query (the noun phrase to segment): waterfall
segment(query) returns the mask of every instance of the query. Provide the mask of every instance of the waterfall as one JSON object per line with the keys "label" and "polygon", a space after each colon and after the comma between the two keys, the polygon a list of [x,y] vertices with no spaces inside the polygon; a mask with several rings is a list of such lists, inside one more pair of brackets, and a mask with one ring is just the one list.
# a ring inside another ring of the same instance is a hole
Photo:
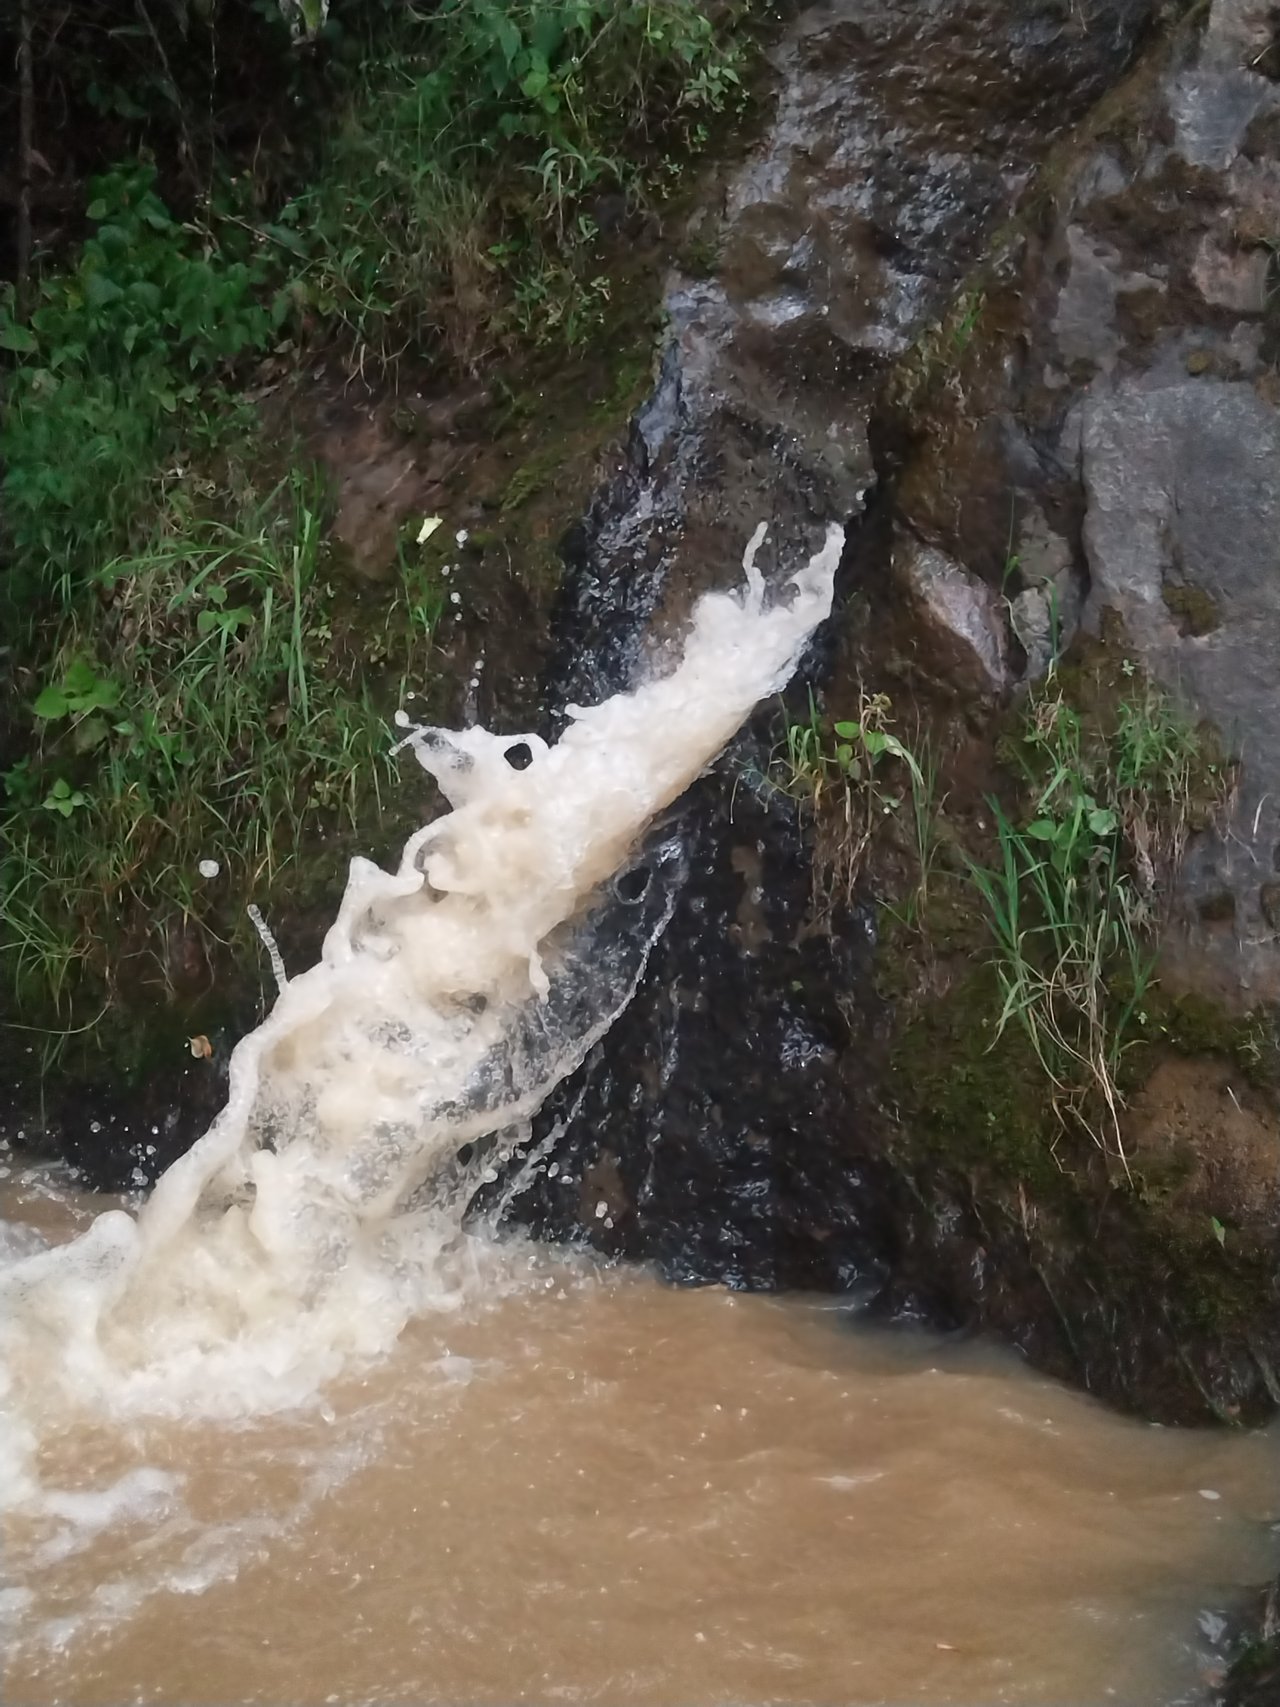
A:
{"label": "waterfall", "polygon": [[771,599],[755,563],[763,526],[747,546],[742,589],[706,594],[696,606],[679,657],[632,688],[591,707],[572,707],[560,740],[417,728],[405,740],[453,808],[411,837],[394,874],[358,857],[317,965],[284,983],[270,1016],[235,1049],[226,1106],[205,1135],[165,1173],[138,1215],[108,1210],[71,1243],[19,1256],[0,1272],[0,1474],[5,1502],[16,1507],[42,1497],[33,1457],[50,1420],[72,1415],[231,1416],[277,1410],[307,1401],[352,1361],[384,1353],[411,1315],[456,1304],[485,1272],[485,1242],[461,1231],[477,1163],[458,1160],[481,1139],[486,1168],[513,1145],[545,1094],[575,1068],[629,1000],[670,913],[681,855],[671,844],[642,849],[644,832],[733,737],[756,703],[788,680],[813,629],[829,612],[844,530],[832,524],[821,548]]}

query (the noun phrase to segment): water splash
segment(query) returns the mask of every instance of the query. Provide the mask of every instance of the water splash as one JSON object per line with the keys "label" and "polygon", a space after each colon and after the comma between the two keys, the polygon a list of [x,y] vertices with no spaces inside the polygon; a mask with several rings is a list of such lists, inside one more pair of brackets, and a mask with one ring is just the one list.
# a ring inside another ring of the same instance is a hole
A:
{"label": "water splash", "polygon": [[357,858],[318,965],[284,984],[270,1017],[235,1050],[227,1104],[206,1135],[164,1175],[138,1216],[107,1211],[72,1243],[23,1257],[0,1272],[0,1403],[4,1406],[0,1491],[12,1506],[41,1497],[33,1463],[41,1431],[66,1414],[229,1416],[303,1403],[351,1361],[383,1353],[412,1314],[454,1306],[487,1270],[486,1244],[461,1232],[461,1211],[474,1180],[456,1161],[462,1147],[489,1141],[488,1164],[515,1142],[548,1090],[575,1068],[629,1000],[672,907],[681,854],[668,842],[633,860],[639,837],[727,743],[757,702],[786,682],[815,626],[828,614],[844,531],[833,524],[822,547],[770,605],[755,559],[764,534],[758,528],[745,555],[746,589],[706,595],[697,606],[678,663],[632,689],[589,708],[574,707],[559,741],[418,729],[407,740],[453,809],[409,839],[395,874]]}

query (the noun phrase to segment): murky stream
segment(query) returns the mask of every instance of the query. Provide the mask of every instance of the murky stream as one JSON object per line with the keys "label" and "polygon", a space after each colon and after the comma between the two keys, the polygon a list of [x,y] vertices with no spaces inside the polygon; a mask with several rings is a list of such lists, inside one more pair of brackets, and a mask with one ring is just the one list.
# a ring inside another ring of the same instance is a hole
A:
{"label": "murky stream", "polygon": [[740,588],[703,597],[676,657],[624,693],[571,713],[560,741],[419,729],[408,737],[454,807],[411,837],[395,874],[358,859],[318,966],[287,980],[268,1019],[235,1049],[226,1109],[134,1212],[80,1199],[56,1173],[6,1174],[0,1218],[0,1491],[5,1507],[6,1703],[619,1702],[1173,1702],[1202,1687],[1224,1610],[1273,1564],[1274,1441],[1164,1432],[1117,1419],[986,1351],[858,1330],[833,1306],[664,1290],[655,1281],[464,1230],[472,1194],[529,1135],[529,1118],[624,1009],[671,914],[686,856],[677,838],[645,836],[765,696],[785,682],[830,603],[844,534],[834,525],[807,564],[771,592],[756,564],[764,525],[750,536]]}
{"label": "murky stream", "polygon": [[[679,1702],[1163,1702],[1203,1698],[1220,1617],[1276,1560],[1268,1519],[1280,1513],[1275,1438],[1161,1430],[1118,1418],[987,1348],[856,1326],[833,1304],[667,1289],[643,1274],[608,1271],[518,1245],[488,1254],[487,1301],[412,1323],[389,1360],[346,1378],[306,1411],[240,1424],[161,1422],[70,1427],[43,1440],[41,1476],[70,1492],[38,1518],[11,1518],[5,1548],[11,1639],[3,1691],[5,1703]],[[6,1205],[61,1238],[86,1211],[52,1176],[36,1174]]]}

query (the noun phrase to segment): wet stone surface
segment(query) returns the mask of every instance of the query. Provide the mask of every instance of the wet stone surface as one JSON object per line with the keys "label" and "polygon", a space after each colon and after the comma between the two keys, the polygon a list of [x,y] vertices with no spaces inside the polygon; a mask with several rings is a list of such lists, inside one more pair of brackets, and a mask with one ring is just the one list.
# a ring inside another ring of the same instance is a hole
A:
{"label": "wet stone surface", "polygon": [[692,791],[681,817],[689,876],[667,931],[654,950],[641,991],[578,1073],[555,1093],[535,1120],[534,1143],[551,1145],[513,1202],[513,1214],[547,1236],[575,1238],[584,1228],[593,1245],[612,1254],[655,1259],[668,1277],[755,1289],[785,1287],[877,1291],[887,1271],[886,1175],[869,1161],[861,1170],[837,1139],[865,1120],[856,1089],[840,1067],[851,1029],[870,1024],[875,1004],[859,1012],[859,994],[870,997],[871,916],[856,910],[837,932],[812,928],[809,866],[791,801],[761,785],[762,746],[747,738]]}
{"label": "wet stone surface", "polygon": [[1261,71],[1276,37],[1275,12],[1257,0],[1220,0],[1158,48],[1103,127],[1058,167],[1048,215],[1023,227],[985,302],[971,356],[923,423],[921,448],[901,487],[905,519],[923,538],[993,585],[1004,585],[1011,545],[1021,572],[1011,583],[1017,632],[1031,658],[1043,632],[1025,533],[1048,524],[1067,560],[1056,572],[1058,604],[1094,634],[1115,633],[1133,660],[1215,726],[1228,753],[1242,761],[1238,799],[1222,834],[1197,839],[1184,868],[1177,918],[1166,943],[1166,972],[1238,1009],[1280,999],[1280,942],[1266,900],[1280,840],[1280,776],[1274,732],[1280,722],[1273,652],[1280,615],[1280,426],[1275,299],[1265,282],[1280,224],[1280,85]]}
{"label": "wet stone surface", "polygon": [[[846,576],[858,593],[811,660],[809,680],[845,692],[851,659],[840,638],[860,600],[889,647],[908,639],[908,681],[930,676],[965,721],[1021,674],[1032,680],[1123,585],[1158,632],[1174,678],[1263,691],[1249,647],[1269,631],[1266,468],[1274,466],[1257,328],[1242,325],[1225,269],[1207,272],[1202,226],[1219,186],[1199,192],[1156,121],[1174,79],[1222,48],[1222,7],[1202,49],[1190,32],[1161,47],[1083,143],[1054,164],[1055,199],[1031,217],[970,305],[974,346],[930,334],[1055,134],[1123,75],[1146,18],[1138,8],[1093,13],[1067,53],[1060,12],[997,18],[982,7],[913,9],[912,57],[905,12],[846,4],[807,11],[776,55],[783,80],[776,123],[726,193],[718,277],[671,289],[672,335],[657,395],[640,418],[627,466],[575,536],[552,683],[576,697],[620,686],[643,651],[646,625],[663,641],[701,587],[734,578],[742,534],[771,515],[784,562],[825,512],[854,520]],[[1043,1366],[1146,1415],[1263,1417],[1274,1404],[1274,1284],[1253,1273],[1254,1323],[1219,1315],[1235,1277],[1203,1273],[1174,1251],[1144,1205],[1088,1162],[1057,1198],[914,1150],[882,1046],[895,1021],[873,990],[874,915],[865,907],[814,930],[810,846],[789,806],[741,781],[769,767],[770,721],[762,712],[744,743],[690,798],[688,887],[632,1007],[535,1124],[537,1167],[511,1212],[540,1231],[658,1262],[670,1276],[751,1286],[834,1285],[874,1296],[879,1308],[998,1328]],[[1224,553],[1241,531],[1259,545],[1235,570],[1239,623],[1215,666],[1205,611],[1227,605],[1228,576],[1188,613],[1169,608],[1167,565],[1182,528],[1200,551]],[[935,352],[899,479],[885,486],[883,385],[895,358],[919,336]],[[1217,382],[1233,427],[1192,448]],[[1251,83],[1245,129],[1265,109],[1268,97]],[[1181,260],[1162,256],[1150,232],[1167,228]],[[1042,86],[1030,72],[1041,48],[1053,59]],[[1202,491],[1194,516],[1176,498]]]}
{"label": "wet stone surface", "polygon": [[[1122,74],[1150,17],[1143,3],[1018,8],[940,0],[928,6],[843,2],[806,9],[774,54],[780,83],[776,112],[757,149],[726,187],[715,278],[673,281],[667,298],[672,328],[657,390],[637,419],[627,460],[572,536],[548,698],[554,703],[612,692],[673,635],[699,591],[739,580],[741,548],[757,519],[772,524],[766,574],[796,559],[830,517],[860,518],[877,478],[872,423],[890,366],[946,302],[1028,182],[1054,135]],[[763,711],[743,743],[688,800],[689,884],[629,1011],[535,1123],[535,1141],[550,1157],[513,1211],[545,1232],[656,1260],[672,1275],[746,1285],[876,1285],[892,1259],[894,1172],[873,1160],[866,1072],[849,1069],[877,1017],[869,972],[874,946],[870,910],[854,909],[835,931],[813,928],[811,857],[790,802],[751,781],[768,771],[771,721]],[[1000,644],[985,628],[978,669],[1001,672]],[[815,649],[810,680],[833,661],[834,634]],[[855,526],[850,562],[865,556]],[[985,623],[988,594],[973,589]]]}

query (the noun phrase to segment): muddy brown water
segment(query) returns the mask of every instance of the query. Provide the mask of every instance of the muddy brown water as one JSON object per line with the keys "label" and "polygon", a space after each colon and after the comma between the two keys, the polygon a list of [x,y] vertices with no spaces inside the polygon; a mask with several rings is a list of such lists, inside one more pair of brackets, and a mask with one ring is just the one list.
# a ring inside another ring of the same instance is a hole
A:
{"label": "muddy brown water", "polygon": [[[8,1704],[495,1702],[1159,1703],[1205,1698],[1219,1617],[1274,1565],[1279,1484],[1274,1436],[1162,1430],[1125,1419],[1030,1373],[1005,1352],[910,1331],[867,1330],[829,1302],[667,1289],[643,1272],[600,1269],[516,1245],[490,1298],[410,1326],[391,1358],[330,1390],[314,1411],[238,1424],[68,1422],[42,1442],[42,1469],[63,1488],[132,1487],[129,1499],[8,1521],[5,1603],[11,1629],[2,1699]],[[28,1192],[23,1214],[60,1238],[92,1207]]]}

